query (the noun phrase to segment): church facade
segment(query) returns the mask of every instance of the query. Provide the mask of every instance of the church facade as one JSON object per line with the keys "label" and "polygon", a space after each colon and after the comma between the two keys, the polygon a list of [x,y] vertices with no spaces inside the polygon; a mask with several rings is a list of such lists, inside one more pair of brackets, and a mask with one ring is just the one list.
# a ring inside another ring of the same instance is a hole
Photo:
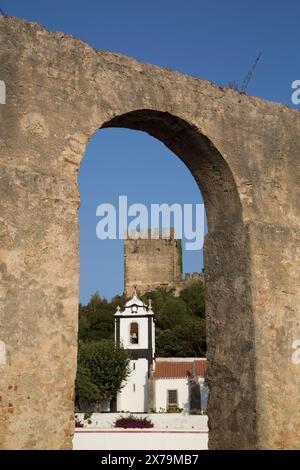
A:
{"label": "church facade", "polygon": [[117,397],[116,406],[118,412],[172,412],[181,411],[187,413],[206,408],[207,396],[207,390],[204,384],[206,372],[206,358],[156,358],[155,353],[155,316],[150,300],[148,306],[140,299],[135,291],[134,295],[126,304],[123,310],[118,307],[115,317],[115,343],[122,346],[128,351],[130,358],[130,373]]}

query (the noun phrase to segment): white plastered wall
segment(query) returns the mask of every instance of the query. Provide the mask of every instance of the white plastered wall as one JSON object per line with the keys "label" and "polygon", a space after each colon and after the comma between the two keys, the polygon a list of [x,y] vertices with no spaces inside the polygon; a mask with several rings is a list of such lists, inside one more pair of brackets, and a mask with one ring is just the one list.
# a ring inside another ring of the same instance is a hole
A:
{"label": "white plastered wall", "polygon": [[122,412],[120,411],[141,412],[146,412],[148,407],[148,363],[147,359],[139,359],[134,361],[130,361],[130,366],[131,372],[128,378],[127,378],[125,386],[122,389],[117,398],[117,411]]}

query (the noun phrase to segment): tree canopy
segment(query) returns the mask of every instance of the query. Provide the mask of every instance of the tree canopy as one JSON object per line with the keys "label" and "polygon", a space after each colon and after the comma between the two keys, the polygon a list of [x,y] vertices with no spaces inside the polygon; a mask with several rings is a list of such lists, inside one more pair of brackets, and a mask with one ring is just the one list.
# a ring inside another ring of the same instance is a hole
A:
{"label": "tree canopy", "polygon": [[192,282],[184,289],[180,292],[179,296],[175,296],[173,292],[161,288],[143,295],[143,299],[146,303],[148,299],[152,299],[153,309],[155,313],[156,321],[156,355],[159,357],[201,357],[206,355],[206,333],[205,310],[205,301],[203,284],[200,280]]}
{"label": "tree canopy", "polygon": [[109,401],[114,398],[121,389],[122,383],[127,377],[129,373],[129,358],[127,353],[123,348],[115,347],[113,340],[100,340],[102,341],[80,342],[78,352],[78,365],[76,383],[76,400],[77,404],[85,401],[92,402],[96,402],[104,400]]}

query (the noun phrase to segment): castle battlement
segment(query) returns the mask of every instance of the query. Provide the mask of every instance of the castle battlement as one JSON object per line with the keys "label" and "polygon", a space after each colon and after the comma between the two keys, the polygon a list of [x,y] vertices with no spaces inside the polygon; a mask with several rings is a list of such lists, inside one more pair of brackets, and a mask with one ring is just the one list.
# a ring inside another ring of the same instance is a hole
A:
{"label": "castle battlement", "polygon": [[161,239],[175,239],[175,232],[173,227],[169,228],[171,229],[164,228],[163,227],[161,231],[157,228],[152,229],[150,228],[138,230],[135,230],[125,231],[125,239],[129,239],[133,240],[140,239],[154,239],[152,240]]}

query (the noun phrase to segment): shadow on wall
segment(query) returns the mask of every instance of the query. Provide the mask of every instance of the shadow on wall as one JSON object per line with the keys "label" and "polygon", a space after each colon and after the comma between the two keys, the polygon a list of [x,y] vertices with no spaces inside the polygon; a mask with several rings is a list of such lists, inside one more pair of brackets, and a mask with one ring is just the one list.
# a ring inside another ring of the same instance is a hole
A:
{"label": "shadow on wall", "polygon": [[209,390],[207,386],[203,385],[200,387],[201,399],[201,407],[202,411],[203,411],[207,410],[208,402],[208,398]]}
{"label": "shadow on wall", "polygon": [[144,390],[144,410],[148,411],[148,384],[147,386],[148,378],[148,373],[146,373],[145,376],[145,385],[143,386]]}

